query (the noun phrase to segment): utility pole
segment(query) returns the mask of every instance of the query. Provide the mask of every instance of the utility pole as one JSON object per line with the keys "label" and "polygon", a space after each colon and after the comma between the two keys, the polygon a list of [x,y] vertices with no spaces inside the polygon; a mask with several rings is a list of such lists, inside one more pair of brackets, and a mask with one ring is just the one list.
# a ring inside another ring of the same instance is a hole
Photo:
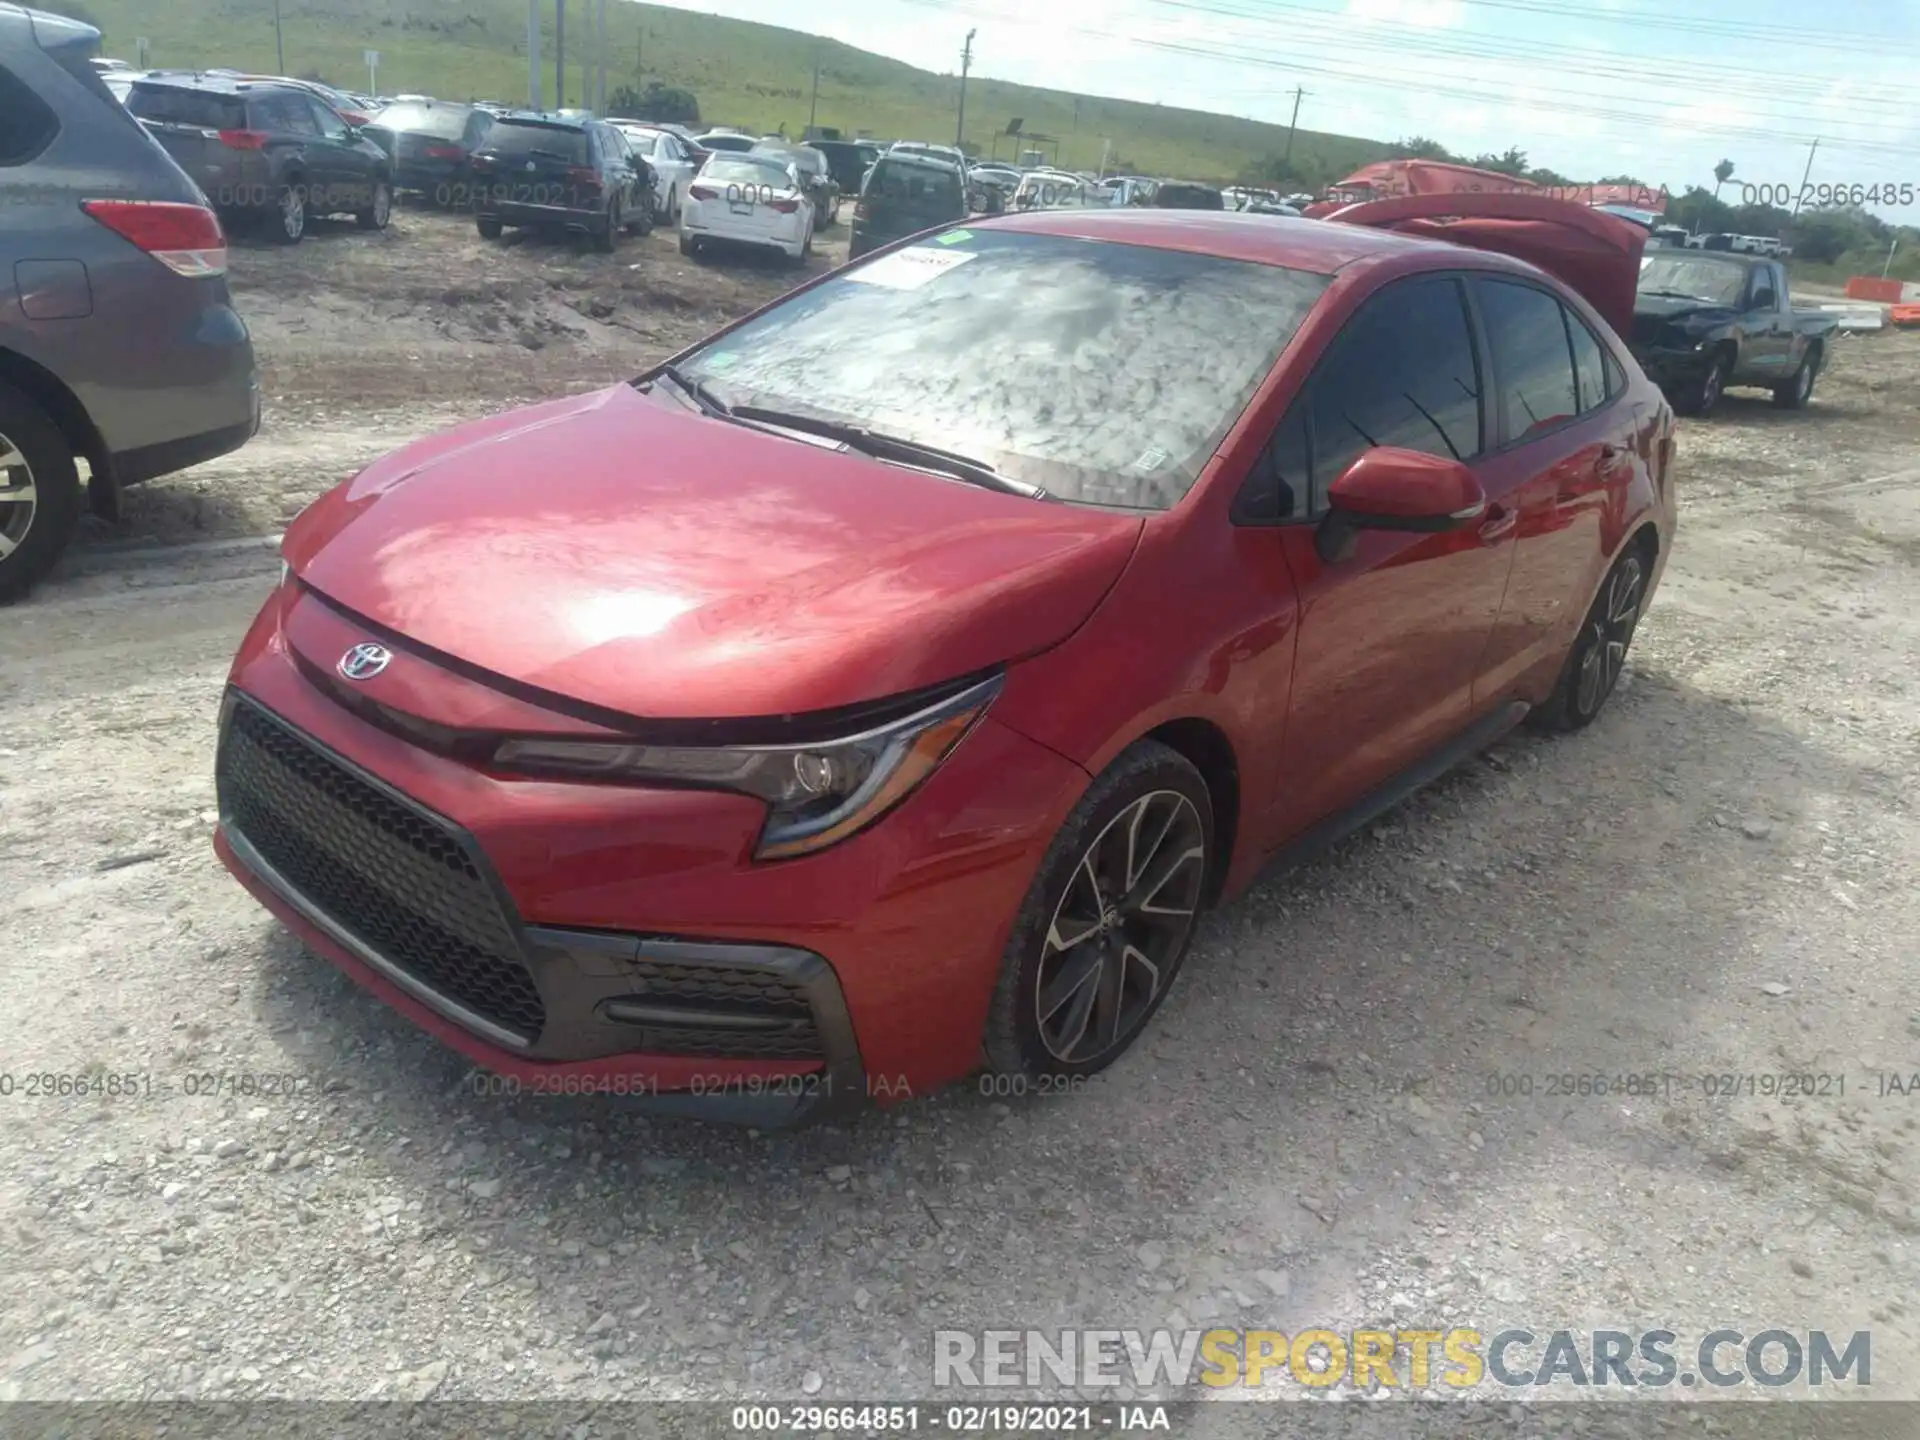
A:
{"label": "utility pole", "polygon": [[969,29],[963,49],[962,67],[960,79],[958,120],[956,130],[956,148],[960,148],[964,156],[964,131],[966,88],[970,67],[972,42],[977,33],[977,29]]}
{"label": "utility pole", "polygon": [[1808,160],[1803,177],[1800,193],[1796,195],[1792,215],[1797,217],[1800,207],[1801,197],[1804,193],[1809,179],[1817,147],[1820,142],[1817,136],[1810,146]]}
{"label": "utility pole", "polygon": [[274,7],[274,21],[276,44],[276,56],[278,73],[284,75],[286,71],[282,31],[280,0],[275,0]]}
{"label": "utility pole", "polygon": [[556,24],[555,69],[556,85],[555,110],[565,108],[564,35],[566,12],[566,0],[556,0]]}
{"label": "utility pole", "polygon": [[608,0],[598,0],[598,33],[599,43],[596,50],[597,62],[596,90],[597,94],[597,112],[604,116],[606,110],[607,94]]}
{"label": "utility pole", "polygon": [[813,132],[817,118],[817,104],[820,73],[820,64],[816,47],[813,68],[812,95],[810,103],[809,117],[807,133],[810,137]]}
{"label": "utility pole", "polygon": [[1289,164],[1295,136],[1299,111],[1304,92],[1303,88],[1296,87],[1295,94],[1295,103],[1290,121],[1285,153],[1283,157],[1283,164]]}
{"label": "utility pole", "polygon": [[540,28],[540,0],[528,0],[527,13],[527,34],[529,101],[529,108],[537,113],[542,109],[541,83]]}

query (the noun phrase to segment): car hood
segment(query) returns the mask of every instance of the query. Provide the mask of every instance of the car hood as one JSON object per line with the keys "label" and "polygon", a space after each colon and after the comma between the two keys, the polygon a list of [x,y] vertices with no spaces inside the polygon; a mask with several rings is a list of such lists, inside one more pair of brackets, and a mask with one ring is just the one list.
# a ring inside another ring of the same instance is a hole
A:
{"label": "car hood", "polygon": [[[646,719],[761,717],[837,708],[914,690],[1050,648],[1076,630],[1118,578],[1145,522],[1138,516],[1010,496],[708,418],[623,385],[463,426],[399,450],[321,498],[288,529],[284,553],[302,583],[377,628],[515,683]],[[309,657],[327,669],[339,656]]]}
{"label": "car hood", "polygon": [[1635,297],[1632,338],[1639,341],[1650,341],[1691,328],[1729,323],[1736,318],[1736,312],[1731,308],[1698,298],[1641,294]]}

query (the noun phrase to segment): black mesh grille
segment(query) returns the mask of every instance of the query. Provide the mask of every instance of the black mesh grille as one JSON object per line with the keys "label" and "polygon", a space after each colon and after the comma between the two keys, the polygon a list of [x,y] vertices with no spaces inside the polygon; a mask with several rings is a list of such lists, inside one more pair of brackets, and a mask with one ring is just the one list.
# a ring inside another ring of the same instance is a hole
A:
{"label": "black mesh grille", "polygon": [[824,1051],[805,989],[796,981],[774,972],[735,966],[674,963],[641,957],[634,990],[649,1003],[739,1014],[745,1020],[779,1019],[785,1023],[778,1029],[731,1029],[719,1027],[647,1025],[639,1047],[651,1053],[700,1056],[772,1059],[823,1059]]}
{"label": "black mesh grille", "polygon": [[230,823],[304,899],[395,966],[474,1013],[530,1041],[545,1024],[544,1008],[510,926],[491,888],[450,828],[393,799],[332,759],[292,729],[244,702],[235,702],[221,739],[216,773],[221,806]]}

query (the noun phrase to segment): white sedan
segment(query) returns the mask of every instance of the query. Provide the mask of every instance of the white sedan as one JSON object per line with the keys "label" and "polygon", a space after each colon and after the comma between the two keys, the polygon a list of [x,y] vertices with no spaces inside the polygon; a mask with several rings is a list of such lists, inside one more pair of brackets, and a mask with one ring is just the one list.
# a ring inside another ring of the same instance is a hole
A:
{"label": "white sedan", "polygon": [[671,224],[677,220],[686,194],[698,167],[681,138],[670,131],[630,121],[615,121],[615,125],[626,137],[632,150],[647,160],[654,173],[655,213],[665,223]]}
{"label": "white sedan", "polygon": [[812,252],[815,213],[794,167],[771,155],[719,152],[711,156],[688,188],[679,221],[679,244],[682,254],[693,255],[709,242],[728,242],[776,249],[795,262],[803,262]]}

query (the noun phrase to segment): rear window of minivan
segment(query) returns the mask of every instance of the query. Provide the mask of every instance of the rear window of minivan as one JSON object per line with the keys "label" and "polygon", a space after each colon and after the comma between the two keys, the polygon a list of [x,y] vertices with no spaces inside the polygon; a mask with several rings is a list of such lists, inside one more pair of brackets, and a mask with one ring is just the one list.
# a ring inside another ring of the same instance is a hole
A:
{"label": "rear window of minivan", "polygon": [[959,178],[953,172],[928,166],[897,162],[882,157],[869,172],[864,191],[866,196],[927,208],[958,207],[962,202]]}
{"label": "rear window of minivan", "polygon": [[236,96],[161,85],[135,84],[128,96],[126,107],[130,113],[140,119],[220,130],[238,130],[246,127],[244,102]]}

